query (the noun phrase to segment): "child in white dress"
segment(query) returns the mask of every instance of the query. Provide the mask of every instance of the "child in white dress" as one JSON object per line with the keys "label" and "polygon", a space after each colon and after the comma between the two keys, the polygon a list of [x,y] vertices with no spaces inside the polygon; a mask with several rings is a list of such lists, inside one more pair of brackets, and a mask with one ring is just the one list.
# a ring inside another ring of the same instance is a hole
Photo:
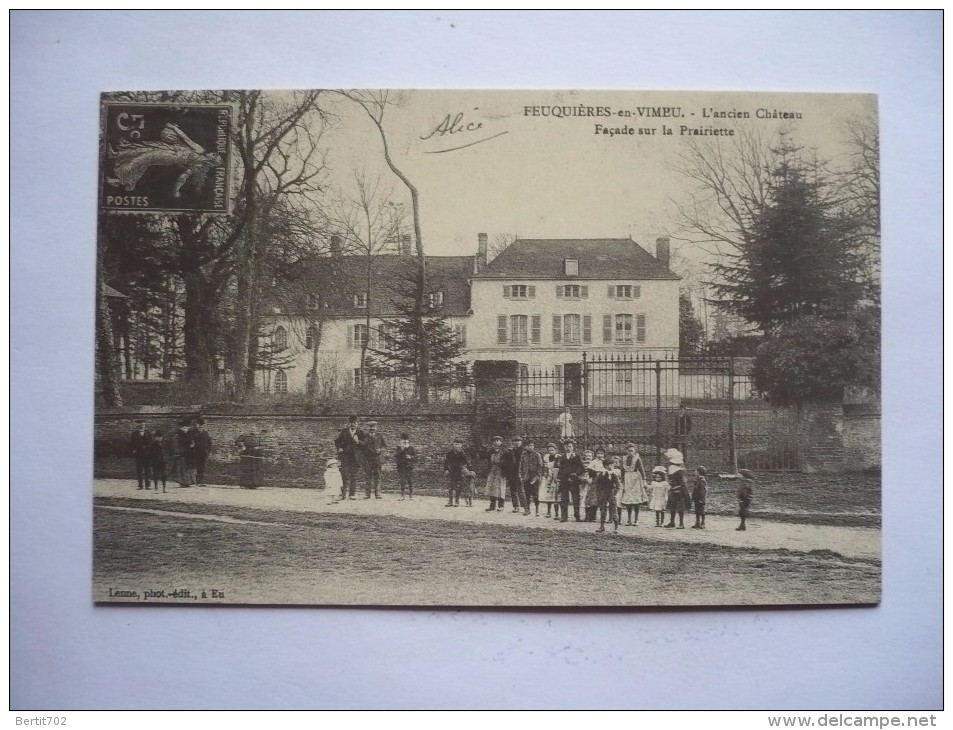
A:
{"label": "child in white dress", "polygon": [[342,476],[339,467],[340,462],[334,458],[327,460],[326,468],[324,474],[324,487],[331,490],[331,494],[335,494],[339,493],[343,485]]}
{"label": "child in white dress", "polygon": [[669,485],[666,478],[666,470],[664,466],[659,465],[652,470],[653,480],[650,484],[650,490],[649,509],[655,511],[656,517],[656,527],[663,527],[669,492]]}

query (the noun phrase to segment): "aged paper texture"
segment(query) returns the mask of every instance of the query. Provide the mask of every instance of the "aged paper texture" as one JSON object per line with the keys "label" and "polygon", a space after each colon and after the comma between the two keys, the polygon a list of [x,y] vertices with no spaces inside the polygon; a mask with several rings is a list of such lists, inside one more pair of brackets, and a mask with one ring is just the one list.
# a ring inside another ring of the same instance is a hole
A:
{"label": "aged paper texture", "polygon": [[93,600],[122,603],[497,606],[652,606],[873,604],[881,594],[880,301],[880,208],[877,98],[872,95],[617,91],[301,90],[116,92],[102,94],[98,212]]}

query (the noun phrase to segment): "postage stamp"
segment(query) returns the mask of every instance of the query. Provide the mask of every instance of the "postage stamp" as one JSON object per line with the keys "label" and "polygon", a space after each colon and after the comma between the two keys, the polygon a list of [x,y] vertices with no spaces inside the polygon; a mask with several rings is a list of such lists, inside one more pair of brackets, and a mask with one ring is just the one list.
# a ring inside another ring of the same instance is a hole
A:
{"label": "postage stamp", "polygon": [[227,214],[230,207],[230,161],[232,125],[232,108],[228,105],[206,105],[149,103],[142,104],[105,102],[103,106],[104,119],[100,190],[100,206],[103,211],[144,212],[182,212]]}

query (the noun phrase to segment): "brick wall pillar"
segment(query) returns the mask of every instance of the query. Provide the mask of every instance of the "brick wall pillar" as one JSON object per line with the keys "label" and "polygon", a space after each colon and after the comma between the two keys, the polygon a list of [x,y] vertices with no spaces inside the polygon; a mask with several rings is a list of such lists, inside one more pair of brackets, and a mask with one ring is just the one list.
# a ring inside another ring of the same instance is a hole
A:
{"label": "brick wall pillar", "polygon": [[473,369],[475,417],[474,434],[481,444],[487,444],[494,434],[506,438],[515,433],[517,424],[516,411],[519,362],[510,360],[501,361],[487,360],[474,361]]}

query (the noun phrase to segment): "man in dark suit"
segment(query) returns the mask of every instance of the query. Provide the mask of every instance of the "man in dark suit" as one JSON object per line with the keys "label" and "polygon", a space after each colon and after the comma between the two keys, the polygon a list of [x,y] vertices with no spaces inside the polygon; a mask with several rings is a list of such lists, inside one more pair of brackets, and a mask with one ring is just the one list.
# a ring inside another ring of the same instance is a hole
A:
{"label": "man in dark suit", "polygon": [[149,489],[150,485],[151,473],[150,463],[152,435],[146,428],[145,420],[137,420],[137,429],[132,432],[130,438],[130,451],[135,463],[136,475],[138,483],[138,489]]}
{"label": "man in dark suit", "polygon": [[527,508],[525,495],[520,478],[520,465],[523,452],[523,439],[519,436],[514,436],[511,442],[513,447],[503,453],[500,464],[501,472],[507,483],[507,487],[510,491],[514,513],[519,512]]}
{"label": "man in dark suit", "polygon": [[335,443],[341,467],[342,483],[342,499],[355,499],[356,482],[363,460],[363,445],[367,438],[366,433],[357,427],[357,416],[353,415],[349,417],[349,424],[339,434],[335,439]]}

